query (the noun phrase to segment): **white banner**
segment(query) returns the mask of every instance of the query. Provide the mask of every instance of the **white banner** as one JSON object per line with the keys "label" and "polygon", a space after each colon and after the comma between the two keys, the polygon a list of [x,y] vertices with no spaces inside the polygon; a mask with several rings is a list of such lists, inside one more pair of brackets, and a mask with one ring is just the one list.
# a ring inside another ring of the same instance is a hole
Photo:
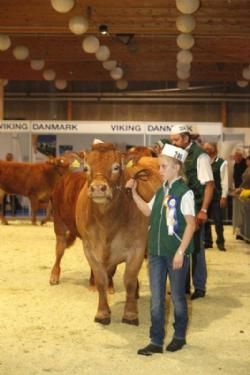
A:
{"label": "white banner", "polygon": [[122,122],[100,121],[77,121],[73,122],[65,121],[32,121],[32,133],[68,133],[75,134],[73,133],[88,134],[144,134],[144,122]]}
{"label": "white banner", "polygon": [[31,128],[31,126],[30,121],[17,121],[8,120],[4,121],[1,121],[0,124],[0,133],[25,133],[30,132]]}
{"label": "white banner", "polygon": [[28,132],[42,134],[59,134],[57,133],[66,134],[138,134],[157,135],[162,136],[170,134],[172,126],[179,124],[184,124],[189,126],[192,133],[203,135],[222,135],[222,123],[202,122],[167,122],[121,121],[2,121],[0,124],[0,133],[13,132],[19,133],[20,132]]}

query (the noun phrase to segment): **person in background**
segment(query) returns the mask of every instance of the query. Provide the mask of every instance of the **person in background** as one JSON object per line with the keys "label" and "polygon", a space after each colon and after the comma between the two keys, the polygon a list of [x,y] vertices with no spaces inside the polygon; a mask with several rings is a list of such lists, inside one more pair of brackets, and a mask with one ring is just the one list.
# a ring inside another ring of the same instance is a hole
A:
{"label": "person in background", "polygon": [[[12,215],[16,215],[17,208],[21,208],[20,204],[16,195],[12,194],[5,194],[3,200],[3,205],[2,209],[3,215],[4,217],[6,215],[6,211],[7,205],[9,205],[11,210]],[[8,152],[5,157],[5,160],[9,162],[12,162],[14,159],[14,157],[12,153]]]}
{"label": "person in background", "polygon": [[[216,243],[219,250],[222,251],[226,251],[225,246],[225,240],[223,232],[224,231],[223,224],[223,208],[225,208],[227,203],[228,187],[228,165],[227,161],[219,157],[218,154],[217,143],[204,143],[203,147],[209,156],[211,160],[211,164],[215,183],[215,187],[212,200],[209,206],[208,213],[208,218],[213,220],[217,237]],[[205,248],[209,248],[213,247],[213,241],[212,237],[211,224],[209,220],[205,224]]]}
{"label": "person in background", "polygon": [[166,139],[164,138],[159,140],[152,146],[153,150],[157,156],[160,155],[163,148],[165,144],[169,144],[170,142]]}
{"label": "person in background", "polygon": [[246,168],[242,175],[242,182],[240,186],[241,189],[250,189],[250,156],[247,156],[246,159]]}
{"label": "person in background", "polygon": [[242,176],[244,172],[247,167],[246,162],[246,160],[243,156],[243,152],[240,150],[236,150],[234,154],[234,161],[235,161],[233,169],[233,177],[234,185],[235,189],[239,188],[242,182]]}
{"label": "person in background", "polygon": [[146,216],[150,216],[150,227],[148,245],[148,252],[149,272],[151,295],[151,311],[150,344],[143,348],[138,350],[138,354],[147,356],[157,353],[162,353],[165,334],[165,304],[166,282],[167,276],[169,276],[171,291],[171,296],[174,307],[174,335],[172,341],[167,345],[166,350],[172,352],[180,350],[186,343],[186,333],[188,321],[188,312],[185,291],[186,279],[189,266],[189,257],[193,247],[192,239],[195,228],[195,220],[194,197],[193,193],[187,186],[182,178],[182,165],[187,155],[187,151],[171,145],[166,144],[158,158],[159,162],[159,172],[163,182],[162,186],[156,193],[152,200],[148,203],[141,198],[136,191],[137,183],[134,179],[130,179],[127,183],[127,187],[132,189],[132,195],[134,200],[138,207]]}
{"label": "person in background", "polygon": [[[201,147],[191,140],[191,134],[188,126],[183,124],[173,125],[170,137],[173,145],[180,147],[186,150],[188,154],[184,164],[184,171],[187,178],[187,184],[189,188],[193,190],[195,198],[196,217],[197,229],[194,236],[194,251],[192,255],[192,279],[194,288],[194,292],[191,296],[192,300],[199,298],[205,297],[206,291],[207,271],[204,244],[204,224],[208,218],[207,213],[209,205],[212,199],[214,188],[214,180],[209,157]],[[189,292],[189,283],[187,279],[186,291]]]}

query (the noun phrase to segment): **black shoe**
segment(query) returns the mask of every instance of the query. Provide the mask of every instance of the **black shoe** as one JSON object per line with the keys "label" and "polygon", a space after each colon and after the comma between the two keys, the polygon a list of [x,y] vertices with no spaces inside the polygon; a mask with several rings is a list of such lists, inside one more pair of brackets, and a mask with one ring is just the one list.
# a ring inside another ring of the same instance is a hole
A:
{"label": "black shoe", "polygon": [[205,297],[205,292],[204,290],[196,289],[192,295],[191,296],[191,300],[193,300],[199,298]]}
{"label": "black shoe", "polygon": [[205,243],[204,246],[205,249],[212,248],[213,248],[213,244],[211,243]]}
{"label": "black shoe", "polygon": [[226,251],[225,246],[224,248],[224,244],[217,244],[218,249],[221,251]]}
{"label": "black shoe", "polygon": [[244,240],[244,238],[240,235],[236,235],[236,240]]}
{"label": "black shoe", "polygon": [[163,353],[163,349],[162,347],[151,343],[152,344],[150,344],[143,348],[138,350],[137,353],[137,354],[146,356],[150,356],[156,353]]}
{"label": "black shoe", "polygon": [[166,350],[167,351],[174,352],[179,350],[183,348],[182,347],[186,344],[186,340],[185,339],[181,339],[173,338],[171,342],[167,345]]}

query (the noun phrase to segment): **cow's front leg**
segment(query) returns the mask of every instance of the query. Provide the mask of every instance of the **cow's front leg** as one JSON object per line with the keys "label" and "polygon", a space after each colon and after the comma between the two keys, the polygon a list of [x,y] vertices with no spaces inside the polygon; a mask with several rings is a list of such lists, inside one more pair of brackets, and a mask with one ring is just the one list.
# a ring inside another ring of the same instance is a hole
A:
{"label": "cow's front leg", "polygon": [[138,292],[138,278],[137,280],[138,275],[143,259],[134,259],[126,264],[124,276],[124,283],[126,291],[126,299],[123,318],[121,322],[133,325],[139,325],[138,312],[137,306]]}
{"label": "cow's front leg", "polygon": [[96,258],[94,254],[92,254],[92,249],[86,250],[87,247],[85,243],[84,250],[85,254],[89,264],[94,276],[95,285],[98,292],[99,297],[98,306],[97,312],[94,321],[100,323],[104,325],[110,324],[111,320],[111,314],[107,299],[108,279],[107,272],[102,263]]}

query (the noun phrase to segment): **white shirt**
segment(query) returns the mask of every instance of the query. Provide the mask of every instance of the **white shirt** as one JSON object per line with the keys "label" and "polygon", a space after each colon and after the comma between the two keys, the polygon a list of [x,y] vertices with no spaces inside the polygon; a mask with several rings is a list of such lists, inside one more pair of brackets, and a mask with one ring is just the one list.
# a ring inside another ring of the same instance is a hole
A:
{"label": "white shirt", "polygon": [[[182,196],[180,206],[181,212],[184,216],[186,215],[195,216],[195,210],[194,195],[192,190],[189,190]],[[148,206],[152,212],[152,208],[155,200],[155,194],[152,199],[148,202]],[[168,188],[169,189],[165,189],[165,194],[167,194],[174,181],[175,181],[181,178],[182,177],[179,177],[172,181],[172,182]],[[164,182],[163,187],[165,184]]]}
{"label": "white shirt", "polygon": [[[204,151],[197,159],[197,177],[201,184],[204,185],[208,182],[210,181],[214,181],[213,174],[212,170],[211,165],[210,157]],[[191,147],[192,143],[190,143],[186,148],[187,153],[190,147]]]}

